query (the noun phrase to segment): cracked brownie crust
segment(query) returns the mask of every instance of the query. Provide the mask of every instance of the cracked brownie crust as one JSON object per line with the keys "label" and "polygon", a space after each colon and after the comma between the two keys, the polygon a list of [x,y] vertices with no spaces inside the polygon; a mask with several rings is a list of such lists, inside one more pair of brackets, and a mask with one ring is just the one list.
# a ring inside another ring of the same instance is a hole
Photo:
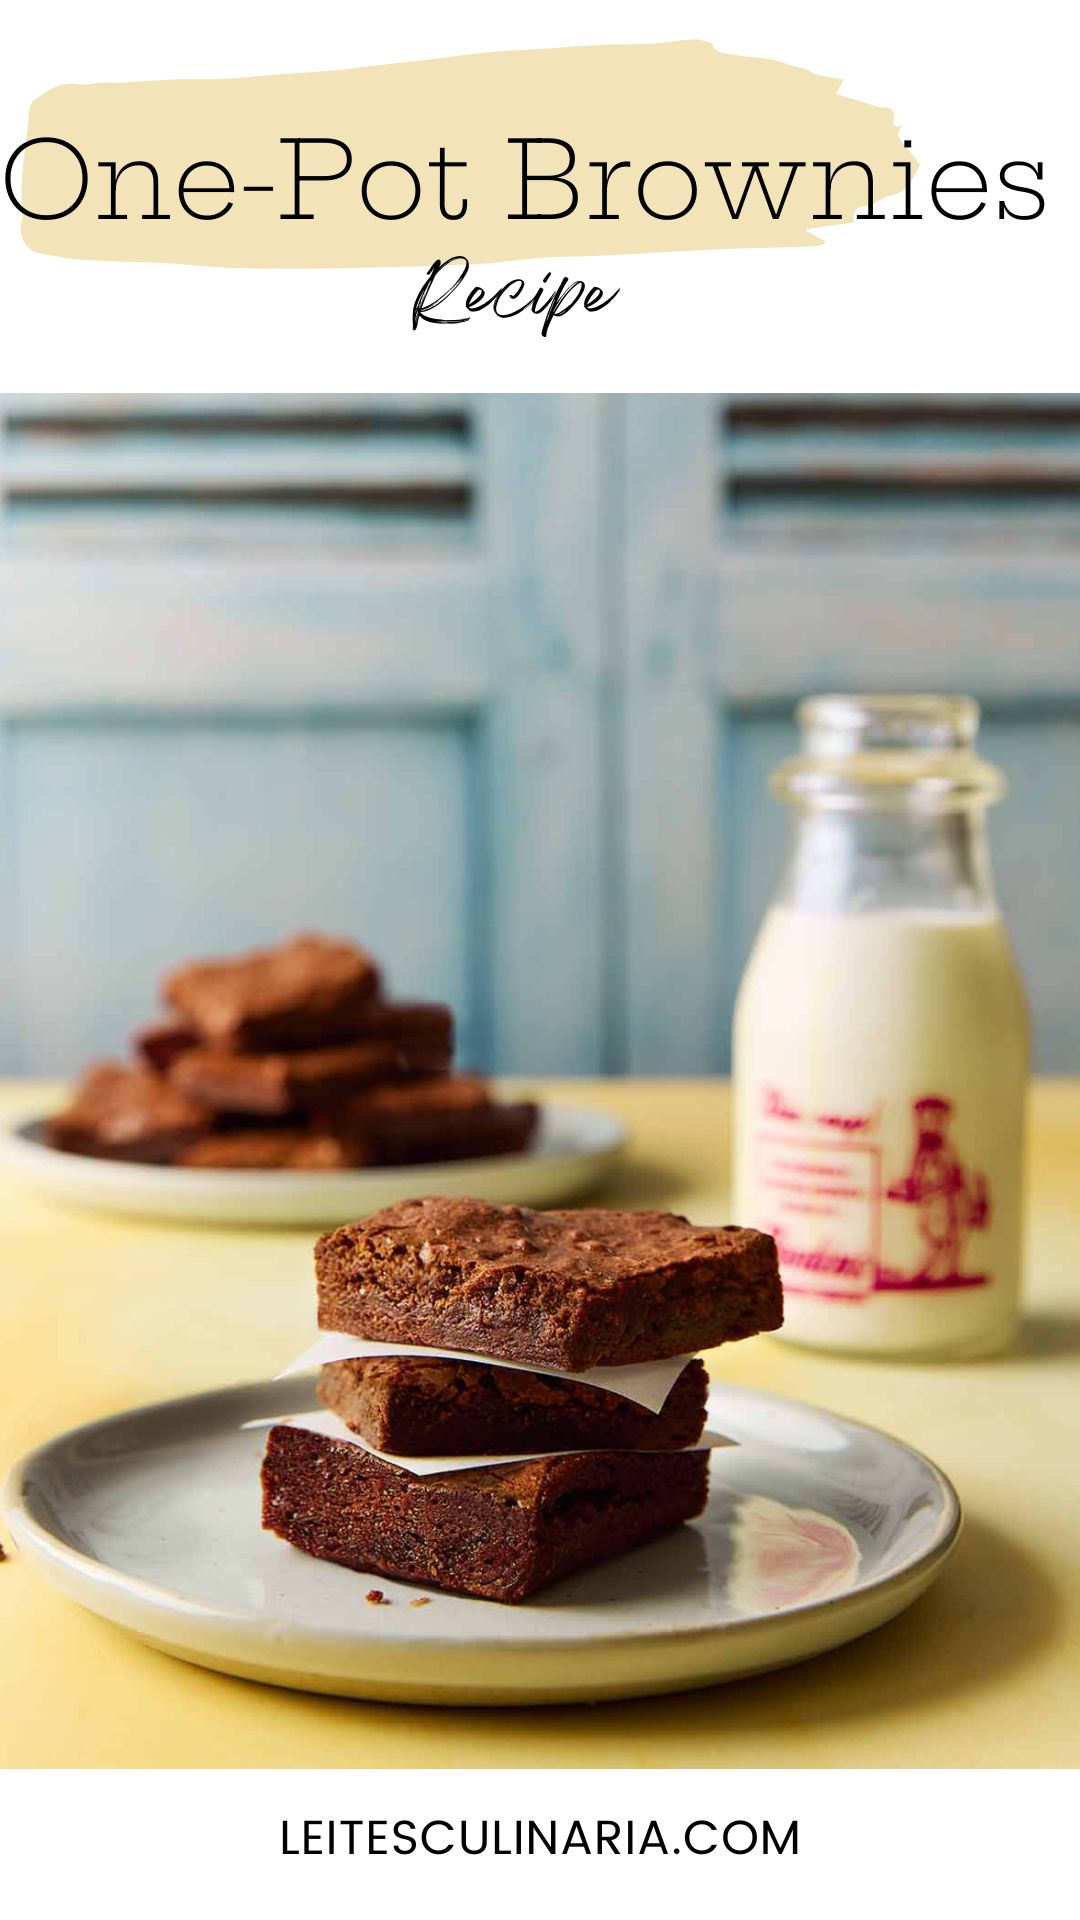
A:
{"label": "cracked brownie crust", "polygon": [[673,1357],[776,1328],[782,1322],[782,1300],[775,1242],[762,1232],[734,1227],[694,1227],[679,1214],[591,1209],[543,1212],[464,1199],[423,1198],[405,1202],[323,1236],[315,1246],[320,1327],[370,1338],[444,1347],[580,1372],[598,1366]]}
{"label": "cracked brownie crust", "polygon": [[709,1453],[701,1451],[672,1454],[581,1452],[544,1460],[419,1477],[377,1459],[351,1444],[284,1425],[271,1428],[262,1473],[264,1526],[303,1552],[358,1570],[508,1603],[520,1602],[553,1580],[649,1541],[702,1512],[707,1492]]}
{"label": "cracked brownie crust", "polygon": [[558,1378],[462,1361],[396,1356],[346,1360],[321,1367],[319,1399],[367,1442],[382,1451],[408,1455],[506,1453],[583,1448],[676,1450],[690,1446],[700,1437],[705,1421],[708,1378],[701,1360],[691,1361],[681,1372],[658,1415],[616,1394]]}

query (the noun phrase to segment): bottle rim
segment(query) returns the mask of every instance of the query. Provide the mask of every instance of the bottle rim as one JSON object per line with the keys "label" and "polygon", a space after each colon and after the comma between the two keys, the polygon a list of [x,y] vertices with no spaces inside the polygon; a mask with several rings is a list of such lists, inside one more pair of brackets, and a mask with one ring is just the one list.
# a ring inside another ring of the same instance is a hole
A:
{"label": "bottle rim", "polygon": [[890,749],[942,753],[969,751],[973,748],[981,717],[978,703],[969,696],[925,693],[884,694],[833,693],[806,697],[797,706],[796,719],[803,737],[803,753],[828,760],[872,750]]}
{"label": "bottle rim", "polygon": [[958,809],[990,805],[1006,791],[1003,774],[973,751],[981,714],[977,702],[966,696],[927,694],[828,694],[811,696],[799,703],[796,716],[803,736],[801,750],[780,764],[770,778],[770,789],[779,799],[851,810],[903,806]]}

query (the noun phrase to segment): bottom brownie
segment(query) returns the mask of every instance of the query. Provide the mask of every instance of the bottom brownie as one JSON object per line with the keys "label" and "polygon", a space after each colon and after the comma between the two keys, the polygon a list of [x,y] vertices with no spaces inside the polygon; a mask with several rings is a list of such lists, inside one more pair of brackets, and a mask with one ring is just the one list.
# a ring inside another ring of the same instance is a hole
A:
{"label": "bottom brownie", "polygon": [[709,1453],[704,1451],[661,1454],[588,1452],[420,1477],[380,1460],[352,1444],[286,1425],[270,1430],[262,1471],[264,1527],[306,1553],[359,1570],[507,1603],[518,1603],[553,1580],[646,1542],[701,1513],[707,1498]]}
{"label": "bottom brownie", "polygon": [[402,1355],[344,1360],[321,1367],[318,1397],[365,1441],[382,1451],[407,1455],[491,1454],[585,1448],[678,1450],[692,1445],[700,1437],[705,1421],[708,1378],[702,1361],[691,1360],[676,1379],[659,1414],[624,1397],[571,1380],[474,1362]]}

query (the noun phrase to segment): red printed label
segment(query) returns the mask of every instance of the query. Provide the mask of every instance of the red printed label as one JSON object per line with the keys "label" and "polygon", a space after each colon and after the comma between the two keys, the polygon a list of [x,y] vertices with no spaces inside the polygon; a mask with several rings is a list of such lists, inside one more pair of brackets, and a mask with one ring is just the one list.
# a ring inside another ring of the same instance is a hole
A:
{"label": "red printed label", "polygon": [[[941,1291],[986,1286],[989,1274],[969,1268],[965,1257],[970,1236],[989,1223],[991,1200],[987,1178],[966,1168],[949,1139],[953,1104],[937,1095],[922,1096],[912,1103],[913,1142],[906,1165],[885,1168],[881,1139],[883,1112],[806,1114],[778,1087],[768,1087],[761,1095],[761,1123],[754,1138],[759,1221],[777,1240],[785,1290],[831,1300],[859,1302],[875,1291]],[[903,1251],[890,1259],[890,1242]]]}
{"label": "red printed label", "polygon": [[794,1126],[789,1133],[765,1129],[757,1135],[758,1190],[769,1211],[769,1230],[777,1241],[785,1288],[837,1299],[860,1299],[873,1289],[879,1262],[880,1192],[880,1151],[869,1143],[826,1140]]}

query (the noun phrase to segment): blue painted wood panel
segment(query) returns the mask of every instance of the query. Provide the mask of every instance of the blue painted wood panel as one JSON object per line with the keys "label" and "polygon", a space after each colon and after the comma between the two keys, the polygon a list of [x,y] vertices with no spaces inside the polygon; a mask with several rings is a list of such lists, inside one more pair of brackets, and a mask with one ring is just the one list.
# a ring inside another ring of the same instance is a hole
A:
{"label": "blue painted wood panel", "polygon": [[174,408],[169,396],[15,402],[0,468],[0,804],[0,898],[10,912],[0,1024],[0,1068],[60,1072],[119,1042],[148,1007],[156,973],[185,954],[231,950],[306,925],[352,932],[384,959],[394,990],[449,998],[460,1013],[463,1059],[509,1071],[597,1071],[606,1061],[602,736],[609,663],[597,521],[603,405],[595,400],[531,395],[511,402],[334,397],[266,403],[211,396]]}
{"label": "blue painted wood panel", "polygon": [[999,892],[1034,1012],[1035,1063],[1043,1071],[1056,1073],[1080,1071],[1080,977],[1076,957],[1080,930],[1080,670],[1074,698],[1033,710],[1020,699],[1014,707],[993,705],[984,717],[982,740],[986,755],[1004,769],[1009,784],[1006,797],[990,816],[991,844]]}
{"label": "blue painted wood panel", "polygon": [[85,1052],[122,1050],[135,1020],[152,1012],[156,979],[179,955],[234,950],[309,926],[352,935],[391,957],[390,986],[397,992],[445,999],[460,1010],[463,1053],[473,1061],[485,1053],[487,988],[482,898],[474,865],[478,845],[475,730],[467,723],[372,724],[359,718],[325,716],[305,723],[144,721],[22,725],[14,729],[12,772],[20,825],[15,933],[17,977],[29,984],[19,1028],[22,1053],[15,1065],[60,1074]]}
{"label": "blue painted wood panel", "polygon": [[746,952],[779,870],[786,818],[765,792],[768,770],[795,744],[791,710],[802,693],[831,687],[965,689],[984,701],[986,751],[1006,768],[1012,792],[992,820],[998,877],[1034,1002],[1039,1064],[1080,1071],[1080,1021],[1071,950],[1080,913],[1080,404],[1074,400],[736,396],[22,396],[8,408],[0,450],[0,914],[0,1070],[63,1071],[120,1040],[147,1007],[156,973],[183,954],[241,946],[307,923],[355,933],[383,954],[395,989],[452,998],[469,1060],[513,1072],[716,1071],[727,1066],[731,1002]]}
{"label": "blue painted wood panel", "polygon": [[[626,662],[624,773],[627,1064],[642,1070],[726,1070],[733,996],[755,931],[779,876],[786,834],[785,810],[767,796],[768,771],[795,746],[794,704],[804,693],[826,690],[966,690],[984,703],[983,748],[1008,774],[1010,795],[990,818],[996,874],[1034,1008],[1036,1063],[1049,1072],[1080,1070],[1080,999],[1072,953],[1080,920],[1080,527],[1075,403],[1018,402],[1016,432],[1007,400],[956,423],[951,396],[924,407],[933,429],[893,425],[913,403],[881,401],[861,440],[837,415],[862,403],[827,399],[825,445],[783,425],[784,400],[751,404],[708,396],[656,396],[627,401],[622,456],[626,525],[623,577]],[[746,413],[742,446],[730,423]]]}

